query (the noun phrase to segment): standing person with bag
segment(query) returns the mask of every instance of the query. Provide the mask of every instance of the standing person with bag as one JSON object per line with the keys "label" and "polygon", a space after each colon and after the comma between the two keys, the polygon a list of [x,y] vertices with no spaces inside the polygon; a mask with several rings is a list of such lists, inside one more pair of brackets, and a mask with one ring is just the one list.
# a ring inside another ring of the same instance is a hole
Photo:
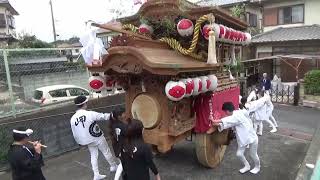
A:
{"label": "standing person with bag", "polygon": [[92,111],[87,111],[87,104],[88,100],[86,96],[79,96],[75,98],[74,102],[78,109],[72,117],[70,121],[72,132],[76,142],[80,145],[84,146],[88,146],[89,151],[91,156],[91,162],[92,168],[94,175],[94,180],[104,179],[107,176],[99,174],[98,159],[99,152],[100,150],[110,165],[110,171],[112,172],[116,171],[117,167],[117,159],[113,156],[107,143],[103,133],[98,126],[97,121],[105,121],[111,118],[112,114],[108,113],[100,113]]}
{"label": "standing person with bag", "polygon": [[127,131],[126,136],[126,141],[123,147],[120,158],[123,166],[123,169],[126,175],[126,180],[150,180],[149,169],[154,173],[156,180],[161,180],[158,170],[153,161],[153,157],[151,149],[143,140],[143,125],[141,121],[133,119],[129,119]]}

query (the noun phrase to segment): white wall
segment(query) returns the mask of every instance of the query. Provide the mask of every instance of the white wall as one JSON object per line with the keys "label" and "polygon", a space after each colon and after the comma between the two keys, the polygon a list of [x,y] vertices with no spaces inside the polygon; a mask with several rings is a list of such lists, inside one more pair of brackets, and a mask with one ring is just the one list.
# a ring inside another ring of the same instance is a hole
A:
{"label": "white wall", "polygon": [[272,53],[272,46],[268,45],[260,45],[262,46],[257,46],[256,53],[256,58],[258,58],[258,53]]}
{"label": "white wall", "polygon": [[268,4],[265,5],[264,8],[272,8],[286,6],[296,5],[300,4],[304,4],[305,5],[304,16],[304,23],[290,24],[284,25],[270,26],[264,27],[264,32],[272,30],[279,27],[292,27],[306,25],[320,24],[320,17],[319,19],[320,13],[320,0],[289,0],[285,2],[276,2]]}

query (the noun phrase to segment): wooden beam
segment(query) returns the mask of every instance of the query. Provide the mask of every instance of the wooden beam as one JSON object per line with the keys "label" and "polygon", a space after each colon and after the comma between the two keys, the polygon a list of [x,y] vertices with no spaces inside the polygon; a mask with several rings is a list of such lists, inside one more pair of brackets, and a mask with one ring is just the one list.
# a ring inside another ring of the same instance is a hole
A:
{"label": "wooden beam", "polygon": [[98,27],[104,29],[116,32],[127,34],[131,36],[147,40],[152,40],[151,38],[138,34],[134,33],[130,31],[128,31],[121,29],[115,27],[109,24],[104,24],[92,23],[92,26]]}

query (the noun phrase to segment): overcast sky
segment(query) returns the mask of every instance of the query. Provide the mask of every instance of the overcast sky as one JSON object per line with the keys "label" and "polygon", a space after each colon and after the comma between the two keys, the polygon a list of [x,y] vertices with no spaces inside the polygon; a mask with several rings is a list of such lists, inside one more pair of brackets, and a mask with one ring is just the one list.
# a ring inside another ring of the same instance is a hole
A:
{"label": "overcast sky", "polygon": [[[133,14],[138,11],[140,5],[133,6],[134,0],[52,0],[57,34],[61,35],[56,39],[67,39],[73,36],[80,36],[84,32],[85,28],[84,24],[88,20],[93,20],[97,22],[109,22],[113,17],[112,9],[118,9],[128,15]],[[53,40],[53,34],[49,1],[50,0],[9,0],[13,7],[18,11],[20,15],[15,17],[16,19],[16,28],[18,33],[23,31],[35,35],[40,39],[45,41],[52,42]],[[190,0],[194,2],[198,0]]]}
{"label": "overcast sky", "polygon": [[[107,22],[112,19],[113,14],[111,13],[110,9],[120,9],[124,10],[130,14],[138,9],[140,5],[133,7],[133,0],[122,0],[124,4],[119,4],[120,0],[52,0],[57,34],[61,35],[57,39],[66,39],[75,36],[79,36],[85,30],[84,23],[88,20],[93,20],[99,22]],[[16,19],[16,24],[17,32],[21,32],[24,31],[36,35],[39,39],[50,42],[53,41],[52,27],[49,0],[9,0],[13,7],[18,11],[20,15],[15,17]]]}

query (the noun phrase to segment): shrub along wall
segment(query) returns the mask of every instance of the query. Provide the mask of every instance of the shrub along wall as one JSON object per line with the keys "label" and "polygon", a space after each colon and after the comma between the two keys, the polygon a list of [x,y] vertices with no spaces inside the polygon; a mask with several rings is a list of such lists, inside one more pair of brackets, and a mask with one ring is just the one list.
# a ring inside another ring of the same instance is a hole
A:
{"label": "shrub along wall", "polygon": [[320,95],[320,70],[312,70],[307,73],[306,74],[304,78],[305,88],[305,94]]}

